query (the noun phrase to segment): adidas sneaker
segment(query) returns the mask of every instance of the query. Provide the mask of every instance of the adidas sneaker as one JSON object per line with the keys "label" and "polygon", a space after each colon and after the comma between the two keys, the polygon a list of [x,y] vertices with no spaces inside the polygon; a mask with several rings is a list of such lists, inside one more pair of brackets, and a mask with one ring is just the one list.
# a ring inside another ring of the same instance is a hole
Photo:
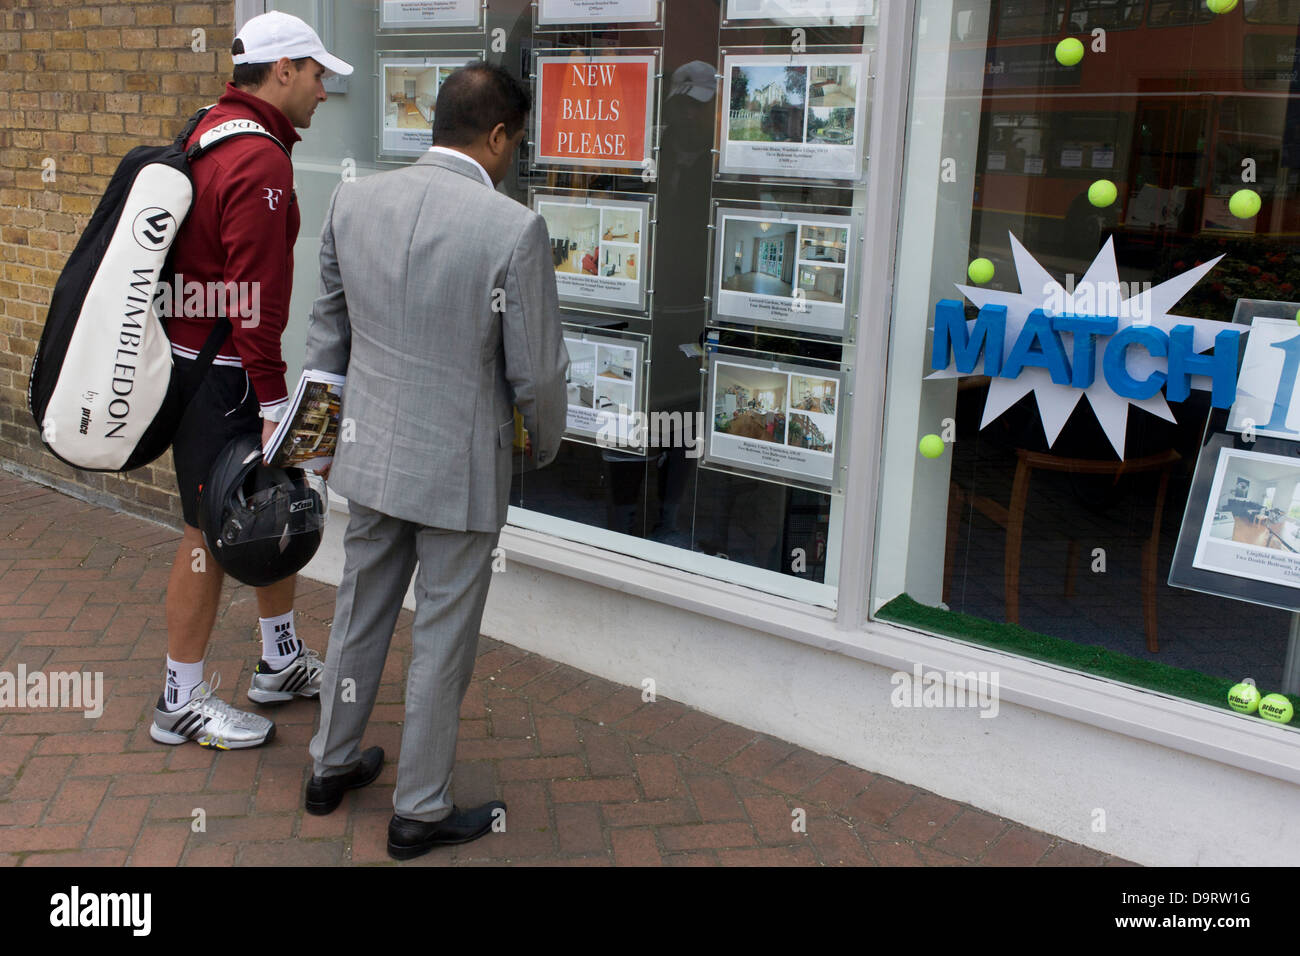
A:
{"label": "adidas sneaker", "polygon": [[271,671],[264,660],[260,660],[255,670],[248,693],[249,699],[262,704],[287,702],[295,697],[315,698],[319,696],[324,665],[316,651],[304,647],[299,656],[279,671]]}
{"label": "adidas sneaker", "polygon": [[166,711],[161,695],[149,733],[153,741],[174,746],[192,740],[202,746],[222,750],[250,748],[266,743],[274,737],[275,727],[273,722],[262,716],[237,710],[214,695],[220,683],[220,676],[215,674],[211,682],[203,682],[194,691],[188,703],[174,712]]}

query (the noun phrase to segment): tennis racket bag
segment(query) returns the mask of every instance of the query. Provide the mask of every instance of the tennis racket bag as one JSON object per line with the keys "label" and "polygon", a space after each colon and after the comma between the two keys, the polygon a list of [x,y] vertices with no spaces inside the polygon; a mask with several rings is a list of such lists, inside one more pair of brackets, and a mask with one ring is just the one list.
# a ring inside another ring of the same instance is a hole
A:
{"label": "tennis racket bag", "polygon": [[[220,143],[239,135],[261,135],[285,147],[252,119],[233,119],[204,133],[187,152],[185,145],[207,108],[195,112],[174,142],[166,146],[139,146],[128,152],[116,169],[102,199],[57,280],[42,336],[34,357],[28,384],[28,403],[46,447],[63,462],[87,471],[126,471],[146,465],[168,450],[183,414],[182,381],[173,364],[170,344],[156,310],[155,297],[160,283],[168,281],[169,251],[194,202],[190,164]],[[200,353],[191,374],[201,379],[231,330],[228,319],[220,318]]]}

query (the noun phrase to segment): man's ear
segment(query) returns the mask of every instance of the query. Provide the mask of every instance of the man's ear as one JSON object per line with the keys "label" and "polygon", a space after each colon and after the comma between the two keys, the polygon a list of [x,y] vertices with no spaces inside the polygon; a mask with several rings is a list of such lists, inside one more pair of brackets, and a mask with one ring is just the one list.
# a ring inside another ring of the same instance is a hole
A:
{"label": "man's ear", "polygon": [[283,83],[292,83],[293,75],[296,69],[293,60],[285,55],[279,59],[274,65],[272,73],[275,78]]}
{"label": "man's ear", "polygon": [[491,152],[495,155],[499,155],[508,148],[510,138],[507,133],[504,123],[498,123],[491,131],[488,138],[489,145]]}

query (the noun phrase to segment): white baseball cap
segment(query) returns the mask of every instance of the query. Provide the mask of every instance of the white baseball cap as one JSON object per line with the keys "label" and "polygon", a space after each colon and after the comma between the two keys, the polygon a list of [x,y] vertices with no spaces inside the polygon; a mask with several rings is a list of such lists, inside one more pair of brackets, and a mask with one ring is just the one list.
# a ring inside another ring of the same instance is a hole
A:
{"label": "white baseball cap", "polygon": [[244,52],[231,55],[235,65],[275,62],[284,57],[295,59],[310,57],[335,74],[348,77],[353,71],[353,67],[344,61],[328,53],[316,32],[304,21],[294,16],[278,11],[272,11],[249,19],[235,39],[243,42]]}

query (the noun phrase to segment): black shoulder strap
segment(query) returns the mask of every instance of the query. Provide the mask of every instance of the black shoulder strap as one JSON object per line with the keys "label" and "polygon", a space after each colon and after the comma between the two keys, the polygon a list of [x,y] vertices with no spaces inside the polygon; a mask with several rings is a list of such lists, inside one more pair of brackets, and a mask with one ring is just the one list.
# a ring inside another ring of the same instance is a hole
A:
{"label": "black shoulder strap", "polygon": [[202,380],[212,365],[216,356],[232,331],[232,326],[228,317],[220,316],[215,320],[214,327],[197,356],[191,371],[192,382],[196,385]]}

